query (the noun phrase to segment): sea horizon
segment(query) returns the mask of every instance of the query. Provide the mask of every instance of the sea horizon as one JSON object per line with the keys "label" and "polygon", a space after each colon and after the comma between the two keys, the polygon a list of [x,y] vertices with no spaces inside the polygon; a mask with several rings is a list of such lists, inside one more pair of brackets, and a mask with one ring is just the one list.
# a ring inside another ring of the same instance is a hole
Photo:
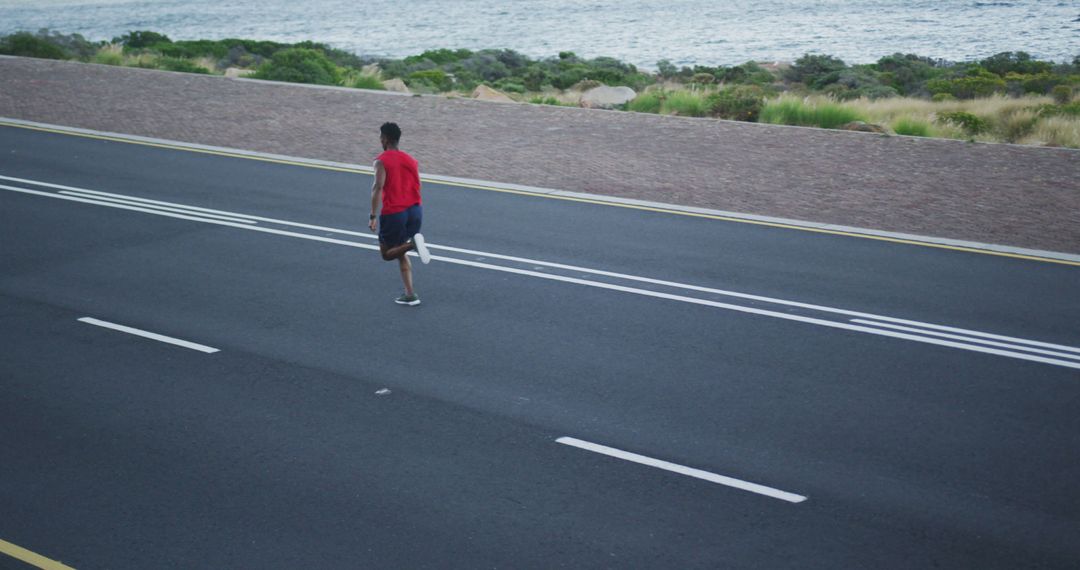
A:
{"label": "sea horizon", "polygon": [[650,70],[663,58],[676,65],[733,65],[748,61],[792,61],[807,53],[828,54],[852,63],[869,63],[898,51],[948,61],[970,61],[1005,51],[1024,51],[1039,59],[1066,62],[1080,54],[1080,2],[1017,0],[1001,2],[953,1],[794,1],[790,0],[738,1],[718,5],[703,0],[671,0],[658,10],[654,3],[638,0],[504,2],[496,7],[472,0],[414,0],[407,12],[390,0],[372,0],[359,6],[344,0],[318,0],[301,4],[280,0],[224,2],[205,0],[0,0],[0,33],[46,29],[65,34],[78,33],[93,41],[108,40],[132,30],[153,30],[176,40],[239,38],[286,42],[317,41],[364,56],[400,58],[434,49],[512,49],[530,57],[549,57],[568,50],[585,57],[610,56]]}

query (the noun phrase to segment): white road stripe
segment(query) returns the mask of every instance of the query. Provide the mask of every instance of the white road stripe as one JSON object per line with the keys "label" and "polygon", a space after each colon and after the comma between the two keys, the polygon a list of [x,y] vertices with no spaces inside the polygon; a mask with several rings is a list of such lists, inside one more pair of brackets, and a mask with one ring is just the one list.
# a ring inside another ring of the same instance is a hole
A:
{"label": "white road stripe", "polygon": [[5,185],[0,185],[0,189],[12,191],[21,193],[90,204],[101,206],[140,212],[154,214],[162,216],[193,221],[199,221],[209,223],[220,223],[237,227],[247,227],[242,225],[191,215],[177,214],[140,207],[130,206],[122,204],[114,204],[103,202],[99,200],[86,199],[73,196],[65,196],[58,193],[44,192],[40,191],[14,187]]}
{"label": "white road stripe", "polygon": [[[803,316],[625,286],[442,256],[433,256],[432,259],[449,263],[570,283],[758,315],[895,338],[1072,368],[1080,370],[1080,362],[1055,359],[1025,353],[996,349],[985,346],[937,339],[922,335],[891,331],[878,328]],[[859,312],[714,289],[571,266],[442,246],[430,246],[434,248],[568,269],[676,287],[833,313],[931,327],[935,325]],[[259,226],[244,225],[239,223],[170,213],[120,204],[112,204],[70,196],[0,185],[0,189],[124,209],[272,234],[377,251],[379,246]],[[252,219],[371,238],[374,235],[340,231],[330,228],[248,216]],[[1024,341],[1028,344],[1058,347],[1063,346],[1035,341]],[[1080,351],[1072,347],[1061,347],[1073,351]],[[982,336],[998,336],[982,332]]]}
{"label": "white road stripe", "polygon": [[1009,357],[1071,368],[1080,369],[1080,362],[1065,361],[1016,352],[995,349],[983,346],[936,339],[928,337],[833,321],[778,312],[659,292],[532,271],[493,265],[484,263],[436,256],[431,259],[464,265],[583,285],[706,306],[800,322],[834,328],[914,341],[929,344]]}
{"label": "white road stripe", "polygon": [[88,324],[119,331],[146,338],[195,350],[206,353],[214,353],[219,352],[219,349],[147,331],[96,319],[88,317],[84,317],[77,320]]}
{"label": "white road stripe", "polygon": [[[1080,348],[964,329],[813,304],[651,278],[584,267],[428,243],[430,249],[458,253],[558,269],[699,292],[853,317],[859,317],[924,328],[940,330],[970,336],[988,338],[1015,344],[1024,344],[1053,350],[1080,353]],[[283,225],[372,239],[378,239],[375,234],[243,214],[129,196],[0,175],[0,179],[6,179],[60,189],[76,190],[82,193],[105,196],[189,209],[198,211]]]}
{"label": "white road stripe", "polygon": [[1030,347],[968,336],[928,330],[862,319],[852,319],[850,322],[922,334],[944,338],[948,338],[994,346],[1060,357],[1080,360],[1080,354],[1064,353]]}
{"label": "white road stripe", "polygon": [[92,200],[124,204],[153,209],[158,210],[195,215],[201,217],[219,219],[241,223],[254,224],[258,222],[250,220],[222,215],[197,212],[192,208],[174,207],[164,206],[152,204],[146,204],[139,201],[121,199],[94,195],[82,192],[66,191],[60,191],[59,194],[75,196]]}
{"label": "white road stripe", "polygon": [[805,501],[807,497],[765,486],[653,458],[569,437],[561,437],[556,440],[558,443],[636,463],[669,471],[723,485],[794,503],[799,503]]}
{"label": "white road stripe", "polygon": [[951,332],[969,336],[979,337],[1000,340],[1017,344],[1023,344],[1051,349],[1071,352],[1080,354],[1080,348],[1069,346],[1000,335],[965,329],[907,320],[884,316],[864,315],[870,318],[893,323],[908,324],[923,328]]}

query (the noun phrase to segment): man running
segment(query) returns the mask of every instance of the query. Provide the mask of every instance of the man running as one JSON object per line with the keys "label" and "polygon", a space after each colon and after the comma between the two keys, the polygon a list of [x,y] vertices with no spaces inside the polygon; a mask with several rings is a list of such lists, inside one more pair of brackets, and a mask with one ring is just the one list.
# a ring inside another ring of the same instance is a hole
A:
{"label": "man running", "polygon": [[[406,253],[411,250],[415,250],[424,264],[430,263],[430,254],[420,233],[422,213],[418,164],[414,158],[398,149],[401,131],[397,124],[388,122],[380,126],[380,140],[384,151],[374,161],[375,178],[372,189],[369,228],[375,232],[378,219],[378,234],[382,258],[387,261],[397,259],[405,292],[394,301],[399,304],[411,306],[420,305],[420,300],[413,287],[411,265]],[[378,210],[381,202],[381,215]]]}

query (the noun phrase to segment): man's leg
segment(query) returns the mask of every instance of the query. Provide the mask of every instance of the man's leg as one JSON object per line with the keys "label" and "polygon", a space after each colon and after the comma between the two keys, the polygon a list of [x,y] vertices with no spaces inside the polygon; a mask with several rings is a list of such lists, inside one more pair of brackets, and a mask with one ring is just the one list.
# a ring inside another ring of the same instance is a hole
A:
{"label": "man's leg", "polygon": [[387,261],[399,258],[403,258],[407,252],[414,248],[414,244],[411,242],[407,242],[394,246],[387,246],[381,243],[380,244],[380,251],[383,259]]}
{"label": "man's leg", "polygon": [[401,276],[404,286],[406,296],[413,296],[414,294],[413,283],[411,269],[411,263],[406,255],[402,254],[398,259]]}

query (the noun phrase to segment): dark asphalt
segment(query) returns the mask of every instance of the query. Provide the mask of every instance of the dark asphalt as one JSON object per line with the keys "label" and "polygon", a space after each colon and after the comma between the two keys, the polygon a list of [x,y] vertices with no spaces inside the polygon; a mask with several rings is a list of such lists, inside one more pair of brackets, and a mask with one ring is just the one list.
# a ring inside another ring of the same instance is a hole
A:
{"label": "dark asphalt", "polygon": [[[415,268],[422,306],[410,310],[391,303],[400,286],[395,267],[366,250],[0,190],[0,538],[78,568],[856,568],[1071,568],[1080,563],[1080,370],[440,262]],[[1080,345],[1080,268],[1060,265],[454,187],[426,184],[424,233],[432,243],[731,290],[1074,346]],[[362,231],[370,183],[366,176],[0,127],[0,174],[330,227]],[[794,504],[558,445],[560,436],[570,436],[804,495],[808,501]],[[85,315],[221,348],[209,355],[79,323]]]}

